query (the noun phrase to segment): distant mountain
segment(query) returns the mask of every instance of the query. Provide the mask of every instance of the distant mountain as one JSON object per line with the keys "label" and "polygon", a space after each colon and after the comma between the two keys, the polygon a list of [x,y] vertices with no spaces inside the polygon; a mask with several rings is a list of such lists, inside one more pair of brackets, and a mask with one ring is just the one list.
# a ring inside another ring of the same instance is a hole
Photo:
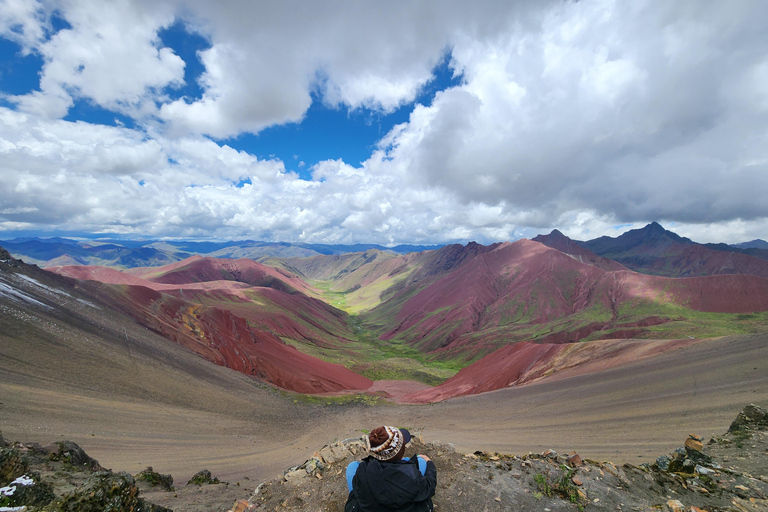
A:
{"label": "distant mountain", "polygon": [[63,264],[100,265],[127,268],[139,266],[149,266],[162,265],[188,257],[187,253],[170,253],[150,247],[128,247],[111,243],[75,241],[63,239],[41,239],[33,238],[0,242],[14,257],[21,259],[30,264],[36,264],[43,267]]}
{"label": "distant mountain", "polygon": [[542,243],[547,246],[558,250],[572,257],[583,263],[590,264],[602,269],[611,271],[620,270],[627,270],[627,268],[612,259],[602,257],[587,249],[555,229],[548,235],[539,235],[531,240]]}
{"label": "distant mountain", "polygon": [[713,250],[731,253],[737,253],[752,256],[766,260],[768,260],[768,249],[752,248],[742,248],[722,243],[707,243],[702,245],[707,248]]}
{"label": "distant mountain", "polygon": [[686,277],[728,274],[747,274],[768,277],[768,261],[757,257],[727,249],[728,246],[715,246],[699,244],[666,229],[654,222],[642,228],[629,231],[615,238],[606,236],[577,244],[603,257],[611,259],[634,271],[668,277]]}
{"label": "distant mountain", "polygon": [[390,248],[374,244],[338,245],[274,242],[264,242],[249,240],[218,242],[174,241],[162,240],[71,240],[63,238],[44,238],[26,237],[0,242],[13,256],[31,264],[36,264],[43,267],[69,265],[92,265],[128,268],[165,265],[196,255],[233,259],[247,258],[258,261],[273,258],[310,257],[320,255],[336,255],[377,249],[392,254],[403,254],[439,248],[439,245],[423,246],[400,245]]}
{"label": "distant mountain", "polygon": [[332,245],[318,244],[298,244],[298,246],[315,251],[320,254],[326,255],[362,252],[374,249],[382,251],[403,254],[439,249],[443,245],[399,245],[392,247],[388,247],[375,244]]}
{"label": "distant mountain", "polygon": [[742,249],[759,249],[768,250],[768,243],[764,240],[760,239],[756,239],[751,241],[732,245],[734,247]]}

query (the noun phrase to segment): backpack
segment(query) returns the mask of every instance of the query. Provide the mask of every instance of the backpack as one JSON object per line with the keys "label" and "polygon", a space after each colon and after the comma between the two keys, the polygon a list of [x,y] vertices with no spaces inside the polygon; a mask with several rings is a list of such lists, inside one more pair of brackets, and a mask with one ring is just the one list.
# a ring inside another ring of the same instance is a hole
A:
{"label": "backpack", "polygon": [[345,504],[344,512],[358,512],[359,510],[358,501],[354,491],[351,491]]}

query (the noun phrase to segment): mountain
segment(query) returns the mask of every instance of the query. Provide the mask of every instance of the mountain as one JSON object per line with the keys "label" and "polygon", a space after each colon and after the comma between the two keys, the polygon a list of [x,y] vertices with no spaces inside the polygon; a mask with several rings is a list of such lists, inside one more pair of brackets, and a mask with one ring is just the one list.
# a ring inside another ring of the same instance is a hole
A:
{"label": "mountain", "polygon": [[13,256],[26,262],[44,267],[68,265],[92,265],[131,268],[149,266],[159,266],[182,260],[194,255],[207,256],[218,258],[263,260],[271,258],[291,258],[324,255],[338,255],[371,250],[375,250],[397,255],[435,249],[442,246],[400,245],[389,248],[375,244],[338,245],[253,241],[249,240],[218,242],[206,242],[161,240],[71,240],[63,238],[45,238],[25,237],[1,242]]}
{"label": "mountain", "polygon": [[584,242],[575,242],[580,246],[593,252],[600,256],[614,260],[632,270],[643,273],[668,277],[687,277],[726,274],[745,274],[768,277],[768,260],[753,256],[718,246],[712,247],[694,242],[665,229],[655,221],[643,228],[631,230],[615,238],[606,236]]}
{"label": "mountain", "polygon": [[327,349],[343,349],[345,341],[353,338],[342,313],[317,300],[298,293],[290,284],[291,278],[246,259],[242,262],[194,257],[189,260],[157,269],[136,269],[136,275],[107,268],[79,266],[51,268],[51,272],[83,280],[96,280],[100,284],[92,289],[100,301],[129,315],[141,324],[213,362],[262,379],[279,387],[305,393],[317,393],[369,388],[371,381],[352,372],[342,366],[323,361],[301,352],[283,341],[283,337],[310,344],[317,344]]}
{"label": "mountain", "polygon": [[43,239],[33,238],[2,242],[3,246],[15,257],[22,259],[28,263],[43,266],[53,266],[61,264],[91,264],[120,267],[146,266],[161,265],[180,260],[190,255],[184,252],[171,254],[151,247],[127,247],[110,243],[79,242],[63,239]]}
{"label": "mountain", "polygon": [[[686,331],[695,337],[707,322],[699,318],[699,324],[689,323],[694,311],[717,313],[749,313],[768,310],[768,279],[745,275],[711,276],[692,279],[671,279],[625,271],[607,271],[579,261],[559,251],[530,240],[491,246],[464,258],[463,263],[425,279],[414,279],[426,269],[414,269],[396,293],[384,303],[361,315],[363,322],[383,340],[405,344],[440,360],[470,361],[512,342],[531,340],[554,343],[573,342],[585,339],[624,338],[667,332],[676,335]],[[466,246],[465,253],[476,249]]]}
{"label": "mountain", "polygon": [[[476,243],[445,246],[435,250],[399,255],[373,249],[358,253],[267,260],[269,265],[246,259],[224,259],[196,256],[164,266],[117,270],[104,267],[64,266],[50,269],[65,276],[101,281],[103,298],[147,327],[221,365],[241,371],[294,391],[319,392],[368,389],[374,379],[409,378],[436,385],[479,360],[503,362],[506,369],[465,370],[476,378],[488,371],[501,377],[475,386],[455,385],[464,392],[478,392],[535,378],[524,358],[534,357],[537,368],[546,373],[562,350],[557,345],[588,341],[633,338],[683,339],[761,332],[768,318],[768,278],[751,275],[718,275],[674,279],[637,273],[586,250],[557,232],[540,239],[564,250],[530,240],[484,246]],[[658,239],[670,246],[699,247],[656,226],[625,244],[636,249]],[[523,375],[515,373],[520,365],[527,368]],[[302,380],[299,367],[308,367]],[[440,397],[454,393],[438,391]]]}
{"label": "mountain", "polygon": [[733,247],[741,249],[759,249],[768,250],[768,242],[764,240],[760,239],[756,239],[751,241],[737,244],[734,244]]}
{"label": "mountain", "polygon": [[604,258],[585,248],[555,229],[548,235],[539,235],[531,240],[541,243],[573,257],[581,262],[590,264],[602,269],[611,271],[620,270],[627,270],[627,268],[614,260],[608,258]]}

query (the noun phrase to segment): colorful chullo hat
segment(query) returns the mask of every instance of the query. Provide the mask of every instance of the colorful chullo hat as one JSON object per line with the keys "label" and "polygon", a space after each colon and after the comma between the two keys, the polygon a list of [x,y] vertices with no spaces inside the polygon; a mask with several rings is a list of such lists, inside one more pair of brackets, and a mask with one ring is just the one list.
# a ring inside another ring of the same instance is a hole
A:
{"label": "colorful chullo hat", "polygon": [[382,461],[386,461],[395,457],[400,451],[411,439],[411,435],[407,430],[389,426],[383,426],[375,429],[366,437],[367,447],[371,455],[375,458]]}

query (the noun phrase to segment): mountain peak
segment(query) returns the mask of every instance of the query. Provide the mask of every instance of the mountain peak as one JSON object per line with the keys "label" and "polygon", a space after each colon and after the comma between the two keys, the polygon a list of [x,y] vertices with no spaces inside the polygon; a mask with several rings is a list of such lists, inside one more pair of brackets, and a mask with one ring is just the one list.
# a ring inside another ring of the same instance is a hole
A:
{"label": "mountain peak", "polygon": [[549,236],[555,238],[567,238],[562,232],[557,229],[553,229],[550,233]]}

